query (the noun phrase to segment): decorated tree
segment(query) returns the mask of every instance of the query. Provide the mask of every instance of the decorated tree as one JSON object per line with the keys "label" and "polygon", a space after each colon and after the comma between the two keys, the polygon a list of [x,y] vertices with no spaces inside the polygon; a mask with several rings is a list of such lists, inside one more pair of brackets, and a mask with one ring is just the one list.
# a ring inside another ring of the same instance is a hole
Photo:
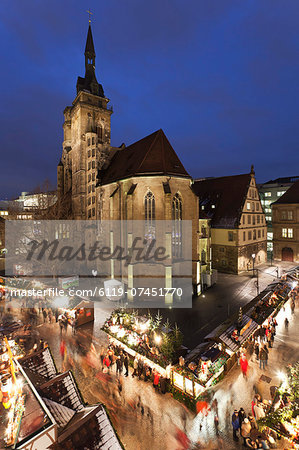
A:
{"label": "decorated tree", "polygon": [[175,329],[171,331],[162,333],[162,342],[161,347],[160,347],[163,354],[167,358],[168,362],[173,363],[177,356],[179,350],[183,342],[183,335],[176,325]]}
{"label": "decorated tree", "polygon": [[273,405],[278,405],[278,408],[272,408],[265,418],[260,419],[258,422],[261,427],[267,426],[275,430],[283,436],[286,436],[292,439],[297,443],[299,443],[299,430],[298,426],[299,404],[299,361],[293,365],[287,366],[287,375],[277,390],[273,403]]}

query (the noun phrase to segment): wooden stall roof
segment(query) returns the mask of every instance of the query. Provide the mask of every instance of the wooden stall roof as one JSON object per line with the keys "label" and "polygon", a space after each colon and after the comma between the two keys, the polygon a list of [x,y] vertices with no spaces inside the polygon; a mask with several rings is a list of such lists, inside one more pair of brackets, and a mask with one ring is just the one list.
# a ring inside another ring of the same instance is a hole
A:
{"label": "wooden stall roof", "polygon": [[256,322],[246,315],[244,313],[243,317],[242,326],[243,328],[250,320],[251,322],[249,327],[248,325],[248,327],[243,334],[239,336],[239,338],[238,342],[235,342],[231,337],[231,336],[233,332],[236,327],[235,324],[230,325],[228,329],[219,336],[219,338],[231,351],[236,352],[240,347],[253,332],[257,329],[258,325]]}

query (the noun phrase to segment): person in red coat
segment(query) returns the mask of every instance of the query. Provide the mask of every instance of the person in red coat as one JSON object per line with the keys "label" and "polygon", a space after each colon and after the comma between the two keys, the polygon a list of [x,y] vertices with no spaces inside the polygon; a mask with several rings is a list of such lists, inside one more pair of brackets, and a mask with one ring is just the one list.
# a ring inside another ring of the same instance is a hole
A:
{"label": "person in red coat", "polygon": [[243,374],[244,377],[247,377],[248,366],[248,362],[245,356],[246,355],[242,355],[242,357],[240,359],[240,364],[241,370]]}

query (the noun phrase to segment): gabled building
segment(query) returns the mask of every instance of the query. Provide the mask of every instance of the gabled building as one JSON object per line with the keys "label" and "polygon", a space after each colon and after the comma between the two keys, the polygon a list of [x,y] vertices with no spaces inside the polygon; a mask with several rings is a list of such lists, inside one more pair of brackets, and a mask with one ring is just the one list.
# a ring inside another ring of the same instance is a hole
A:
{"label": "gabled building", "polygon": [[281,177],[267,182],[263,184],[259,184],[258,187],[262,205],[266,216],[267,228],[267,249],[268,259],[272,261],[273,257],[273,238],[272,215],[272,204],[278,200],[295,182],[299,180],[299,176],[295,176],[291,177]]}
{"label": "gabled building", "polygon": [[240,175],[196,180],[193,185],[193,190],[199,198],[199,212],[210,218],[211,233],[212,263],[213,268],[223,272],[239,273],[251,269],[255,266],[266,262],[266,226],[265,215],[262,208],[255,180],[255,174],[252,166],[250,173]]}
{"label": "gabled building", "polygon": [[277,200],[272,205],[272,216],[273,238],[273,247],[274,259],[282,261],[292,261],[299,262],[299,181],[297,181]]}

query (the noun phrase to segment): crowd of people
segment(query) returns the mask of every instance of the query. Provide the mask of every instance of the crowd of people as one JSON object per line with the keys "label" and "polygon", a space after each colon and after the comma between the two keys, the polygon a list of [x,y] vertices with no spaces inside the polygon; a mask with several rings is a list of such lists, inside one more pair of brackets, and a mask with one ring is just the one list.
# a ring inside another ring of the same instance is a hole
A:
{"label": "crowd of people", "polygon": [[239,441],[239,434],[242,439],[245,447],[255,449],[261,448],[267,450],[277,447],[277,434],[267,426],[262,432],[258,430],[257,420],[265,416],[265,410],[268,406],[262,400],[259,394],[256,394],[252,402],[251,413],[246,414],[244,409],[240,407],[240,410],[235,409],[232,415],[233,438],[235,441]]}
{"label": "crowd of people", "polygon": [[257,331],[257,334],[255,338],[254,351],[256,356],[256,360],[259,361],[259,365],[260,369],[264,370],[267,366],[268,362],[269,351],[273,346],[276,333],[277,322],[275,318],[271,318],[267,326],[260,327]]}
{"label": "crowd of people", "polygon": [[[271,429],[266,427],[260,432],[258,426],[258,421],[266,416],[271,404],[266,400],[262,400],[261,395],[256,393],[252,401],[250,413],[246,414],[243,408],[234,410],[232,417],[233,440],[238,441],[241,437],[243,440],[243,445],[248,448],[256,449],[261,448],[266,450],[274,448],[277,448],[277,440],[281,438]],[[272,317],[265,326],[259,327],[253,341],[253,350],[260,369],[265,370],[268,364],[269,351],[273,346],[275,338],[277,323],[276,319]],[[241,353],[239,362],[243,375],[247,375],[248,363],[245,353]],[[272,406],[276,409],[286,404],[288,399],[278,398],[278,403]],[[292,314],[294,314],[295,308],[295,298],[293,295],[290,306]],[[271,385],[270,392],[273,401],[275,397],[276,387]],[[284,324],[287,331],[289,321],[286,316]]]}
{"label": "crowd of people", "polygon": [[117,345],[110,343],[107,350],[101,349],[100,356],[102,369],[104,373],[107,373],[113,371],[115,366],[116,375],[120,376],[125,369],[124,375],[126,378],[129,374],[129,366],[133,367],[132,377],[135,377],[146,382],[152,382],[154,389],[164,394],[166,390],[167,379],[164,377],[156,370],[146,363],[146,359],[141,356],[136,354],[135,358],[133,359]]}

